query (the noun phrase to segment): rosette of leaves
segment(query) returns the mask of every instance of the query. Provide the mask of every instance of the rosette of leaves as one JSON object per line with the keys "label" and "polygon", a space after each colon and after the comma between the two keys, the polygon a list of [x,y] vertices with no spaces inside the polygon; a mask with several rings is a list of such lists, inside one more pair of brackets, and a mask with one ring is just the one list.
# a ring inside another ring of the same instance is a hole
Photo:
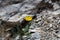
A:
{"label": "rosette of leaves", "polygon": [[[30,23],[27,23],[27,24],[25,23],[26,25],[23,25],[23,26],[22,25],[20,27],[17,25],[17,30],[18,30],[18,33],[20,36],[19,40],[23,40],[23,36],[27,36],[28,37],[30,36],[31,32],[29,32],[29,29],[31,24]],[[22,26],[22,27],[21,27]]]}

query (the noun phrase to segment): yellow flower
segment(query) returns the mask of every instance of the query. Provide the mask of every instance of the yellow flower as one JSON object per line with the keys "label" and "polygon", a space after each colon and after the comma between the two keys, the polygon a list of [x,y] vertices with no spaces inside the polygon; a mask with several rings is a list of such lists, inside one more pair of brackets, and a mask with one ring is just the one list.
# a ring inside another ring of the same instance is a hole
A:
{"label": "yellow flower", "polygon": [[26,16],[23,18],[27,21],[31,21],[32,19],[32,17],[30,16]]}

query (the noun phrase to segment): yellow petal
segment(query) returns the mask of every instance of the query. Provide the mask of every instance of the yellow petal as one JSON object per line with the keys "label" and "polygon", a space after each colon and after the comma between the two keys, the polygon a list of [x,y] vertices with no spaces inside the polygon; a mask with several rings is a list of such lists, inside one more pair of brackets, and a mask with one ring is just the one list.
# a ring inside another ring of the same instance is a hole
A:
{"label": "yellow petal", "polygon": [[31,21],[32,19],[32,17],[30,16],[26,16],[23,18],[27,21]]}

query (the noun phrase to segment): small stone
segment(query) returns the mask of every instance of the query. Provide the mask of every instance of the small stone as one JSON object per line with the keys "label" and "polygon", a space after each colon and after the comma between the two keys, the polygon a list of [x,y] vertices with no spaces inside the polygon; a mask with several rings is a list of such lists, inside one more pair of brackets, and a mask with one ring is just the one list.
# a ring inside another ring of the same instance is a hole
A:
{"label": "small stone", "polygon": [[50,24],[50,27],[52,27],[52,24]]}

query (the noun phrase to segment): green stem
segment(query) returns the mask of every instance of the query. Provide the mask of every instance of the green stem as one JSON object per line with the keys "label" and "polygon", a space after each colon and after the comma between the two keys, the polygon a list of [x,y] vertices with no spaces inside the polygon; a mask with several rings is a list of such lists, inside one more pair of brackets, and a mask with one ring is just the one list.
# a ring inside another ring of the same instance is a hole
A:
{"label": "green stem", "polygon": [[23,35],[22,26],[19,26],[18,24],[16,24],[19,36],[19,40],[23,40],[23,36],[22,33]]}

